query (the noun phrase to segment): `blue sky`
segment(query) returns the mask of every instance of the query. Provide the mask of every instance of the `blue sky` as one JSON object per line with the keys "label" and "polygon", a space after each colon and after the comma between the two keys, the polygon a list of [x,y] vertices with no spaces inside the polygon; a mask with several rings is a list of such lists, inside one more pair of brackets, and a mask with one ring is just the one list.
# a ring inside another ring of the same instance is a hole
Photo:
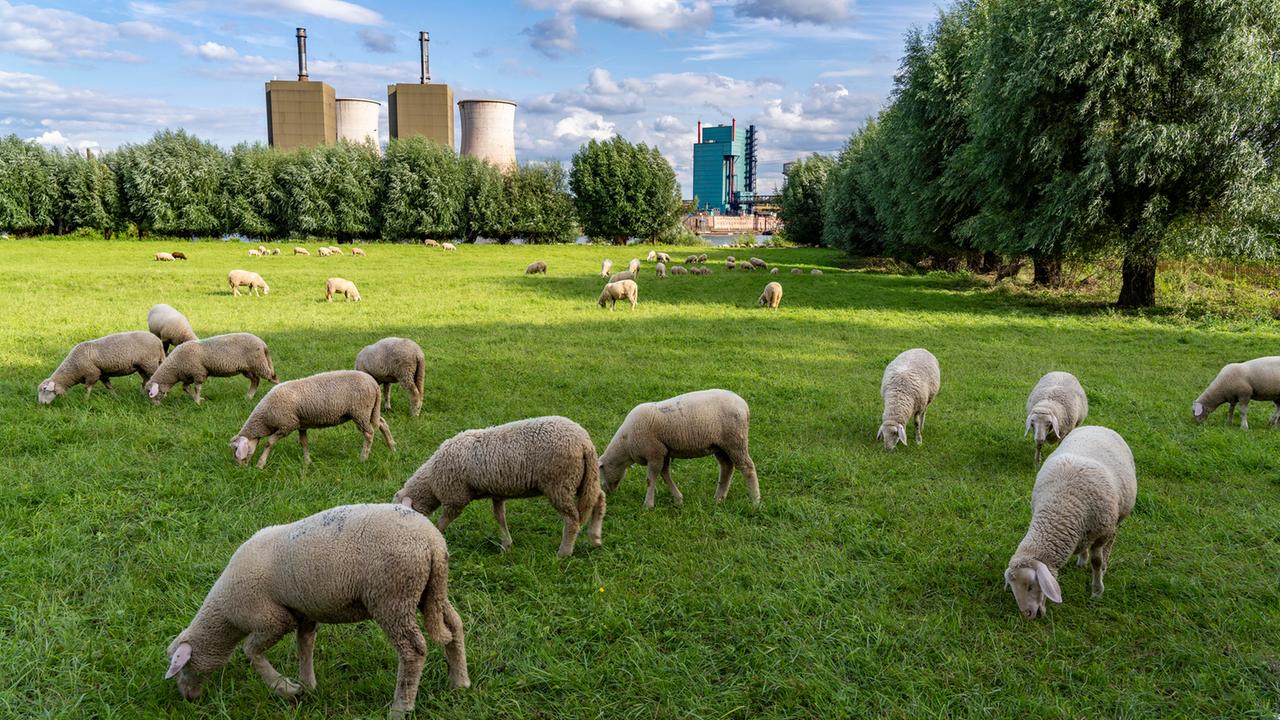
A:
{"label": "blue sky", "polygon": [[569,159],[581,142],[614,134],[658,146],[673,164],[687,196],[696,122],[756,124],[760,133],[761,191],[781,184],[781,163],[810,152],[832,152],[886,100],[907,29],[931,22],[938,6],[933,1],[829,0],[471,0],[467,2],[353,2],[346,0],[234,0],[17,2],[0,0],[0,132],[57,146],[110,148],[147,139],[158,129],[180,127],[222,145],[266,140],[264,81],[296,77],[294,27],[307,27],[310,77],[333,84],[339,97],[366,97],[385,102],[387,83],[418,81],[417,31],[430,31],[432,80],[452,84],[456,98],[499,97],[517,101],[517,152],[520,159]]}

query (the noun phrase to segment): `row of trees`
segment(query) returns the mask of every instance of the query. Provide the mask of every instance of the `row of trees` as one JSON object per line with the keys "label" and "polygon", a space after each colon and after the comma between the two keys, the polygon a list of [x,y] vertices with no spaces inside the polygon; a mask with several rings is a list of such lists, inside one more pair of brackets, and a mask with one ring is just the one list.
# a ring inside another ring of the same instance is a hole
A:
{"label": "row of trees", "polygon": [[[808,224],[787,218],[791,238],[820,241],[856,254],[885,254],[910,260],[926,257],[991,265],[1003,258],[1030,257],[1038,283],[1056,283],[1063,258],[1123,255],[1121,307],[1153,304],[1157,260],[1176,253],[1270,258],[1275,252],[1277,181],[1275,162],[1280,130],[1280,8],[1266,0],[963,0],[944,10],[928,30],[909,34],[890,105],[851,138],[821,185],[823,212],[807,214]],[[821,171],[811,158],[791,173],[809,177]]]}
{"label": "row of trees", "polygon": [[96,159],[68,151],[48,150],[12,136],[0,140],[0,229],[24,233],[63,233],[85,227],[111,234],[132,225],[138,232],[180,236],[236,233],[259,238],[309,237],[413,240],[427,237],[561,242],[574,240],[579,228],[595,238],[658,237],[671,230],[678,219],[679,189],[669,163],[654,149],[617,138],[584,146],[574,160],[572,177],[577,197],[569,193],[570,177],[559,163],[528,163],[508,173],[420,138],[394,140],[381,158],[371,146],[343,142],[285,152],[254,144],[236,145],[229,153],[182,131],[162,131],[146,144],[128,145]]}

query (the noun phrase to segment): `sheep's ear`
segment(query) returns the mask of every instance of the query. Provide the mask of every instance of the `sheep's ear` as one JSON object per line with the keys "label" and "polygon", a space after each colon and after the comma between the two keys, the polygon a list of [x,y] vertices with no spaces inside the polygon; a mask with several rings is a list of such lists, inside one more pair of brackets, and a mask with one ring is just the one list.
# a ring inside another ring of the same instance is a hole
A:
{"label": "sheep's ear", "polygon": [[50,392],[54,391],[54,381],[50,380],[47,380],[41,384],[38,389],[43,391]]}
{"label": "sheep's ear", "polygon": [[169,679],[175,676],[189,661],[193,652],[189,643],[184,642],[179,644],[173,655],[168,669],[165,675],[165,679]]}
{"label": "sheep's ear", "polygon": [[1193,404],[1193,416],[1198,417],[1202,416],[1204,405],[1198,401]]}
{"label": "sheep's ear", "polygon": [[1059,430],[1059,424],[1056,415],[1050,415],[1049,417],[1052,429],[1056,437],[1060,440],[1063,438]]}
{"label": "sheep's ear", "polygon": [[1048,567],[1044,563],[1037,560],[1034,567],[1038,583],[1043,594],[1050,600],[1059,604],[1063,602],[1060,586],[1057,580],[1053,575]]}
{"label": "sheep's ear", "polygon": [[877,440],[883,437],[884,433],[884,427],[882,424],[878,429],[874,439],[878,439]]}
{"label": "sheep's ear", "polygon": [[409,496],[405,495],[398,500],[399,504],[410,509],[413,509],[413,505],[412,500]]}
{"label": "sheep's ear", "polygon": [[155,399],[159,393],[158,383],[153,382],[148,384],[148,397]]}
{"label": "sheep's ear", "polygon": [[1012,585],[1010,576],[1011,570],[1007,567],[1004,573],[1005,590],[1010,590]]}
{"label": "sheep's ear", "polygon": [[1024,434],[1024,439],[1028,435],[1031,429],[1032,425],[1032,416],[1028,415],[1026,419],[1026,424]]}
{"label": "sheep's ear", "polygon": [[905,446],[909,444],[908,442],[905,424],[898,427],[898,438],[901,443]]}
{"label": "sheep's ear", "polygon": [[248,458],[250,454],[249,439],[243,436],[238,436],[234,439],[235,451],[235,456],[237,460],[244,460]]}

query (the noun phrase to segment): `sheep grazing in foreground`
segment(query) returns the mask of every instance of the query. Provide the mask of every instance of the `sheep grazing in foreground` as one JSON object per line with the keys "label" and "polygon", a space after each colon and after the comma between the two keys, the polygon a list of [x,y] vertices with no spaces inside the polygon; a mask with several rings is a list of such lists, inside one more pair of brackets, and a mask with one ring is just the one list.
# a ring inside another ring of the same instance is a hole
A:
{"label": "sheep grazing in foreground", "polygon": [[602,263],[600,275],[605,278],[609,278],[611,274],[611,269],[613,266],[613,261],[607,258],[602,260]]}
{"label": "sheep grazing in foreground", "polygon": [[188,259],[186,255],[181,251],[174,251],[169,254],[176,260],[184,260],[184,261]]}
{"label": "sheep grazing in foreground", "polygon": [[260,290],[263,295],[269,294],[269,287],[260,275],[256,273],[239,269],[231,271],[228,275],[228,283],[232,291],[233,296],[240,296],[238,287],[245,286],[251,289],[253,295],[258,295]]}
{"label": "sheep grazing in foreground", "polygon": [[749,258],[749,262],[753,267],[758,268],[767,268],[768,264],[760,258],[754,257]]}
{"label": "sheep grazing in foreground", "polygon": [[618,281],[609,283],[605,285],[598,299],[598,307],[606,307],[607,302],[610,310],[614,310],[617,300],[624,299],[629,301],[633,311],[637,305],[638,293],[638,287],[634,280],[628,279]]}
{"label": "sheep grazing in foreground", "polygon": [[708,256],[705,254],[699,254],[697,262],[705,264],[708,260]]}
{"label": "sheep grazing in foreground", "polygon": [[378,382],[369,375],[360,371],[343,370],[326,372],[277,384],[262,398],[230,443],[236,462],[242,465],[250,460],[262,438],[268,438],[256,467],[264,468],[274,443],[298,430],[305,464],[311,463],[306,430],[336,426],[350,420],[358,426],[365,438],[360,455],[361,462],[367,460],[375,429],[381,431],[388,448],[394,451],[395,444],[385,419],[381,417]]}
{"label": "sheep grazing in foreground", "polygon": [[154,261],[170,262],[176,260],[173,254],[166,252],[158,252],[154,254]]}
{"label": "sheep grazing in foreground", "polygon": [[132,331],[118,333],[79,343],[74,346],[52,375],[38,386],[37,398],[40,405],[48,405],[72,387],[82,383],[86,385],[85,398],[89,397],[95,384],[100,381],[109,390],[114,390],[110,378],[130,375],[137,372],[146,383],[165,359],[162,341],[151,332]]}
{"label": "sheep grazing in foreground", "polygon": [[437,525],[442,533],[472,500],[491,498],[504,552],[513,545],[506,521],[505,500],[544,495],[563,518],[564,528],[558,556],[571,556],[582,524],[587,523],[587,534],[593,548],[602,544],[602,523],[607,505],[598,474],[598,459],[589,434],[581,426],[565,417],[549,416],[522,420],[484,429],[467,430],[442,443],[435,453],[410,477],[394,498],[394,502],[408,504],[425,515],[444,505]]}
{"label": "sheep grazing in foreground", "polygon": [[[1026,429],[1024,436],[1034,430],[1036,444],[1035,463],[1040,463],[1043,445],[1063,439],[1078,426],[1088,416],[1088,401],[1084,390],[1077,378],[1070,373],[1054,371],[1043,376],[1030,393],[1026,405]],[[1057,440],[1049,439],[1050,430]]]}
{"label": "sheep grazing in foreground", "polygon": [[822,270],[820,269],[815,268],[810,271],[810,275],[820,276],[824,274]]}
{"label": "sheep grazing in foreground", "polygon": [[665,264],[661,262],[657,262],[655,266],[656,277],[661,279],[667,277],[667,269]]}
{"label": "sheep grazing in foreground", "polygon": [[327,279],[325,289],[326,302],[332,302],[332,298],[336,293],[345,296],[348,301],[354,301],[358,302],[362,299],[356,286],[353,282],[337,277]]}
{"label": "sheep grazing in foreground", "polygon": [[547,274],[547,264],[543,261],[536,261],[527,265],[525,273],[528,275],[537,274]]}
{"label": "sheep grazing in foreground", "polygon": [[767,284],[758,300],[758,306],[767,306],[772,309],[776,309],[779,305],[783,294],[782,286],[776,281]]}
{"label": "sheep grazing in foreground", "polygon": [[928,407],[940,389],[940,370],[937,360],[928,350],[918,348],[905,351],[896,357],[886,368],[882,379],[881,394],[884,405],[882,421],[876,435],[876,439],[883,439],[885,450],[892,451],[897,443],[908,444],[906,431],[908,423],[914,418],[915,422],[917,444],[923,444],[922,432]]}
{"label": "sheep grazing in foreground", "polygon": [[689,273],[688,269],[681,265],[676,265],[670,268],[670,273],[673,275],[685,275]]}
{"label": "sheep grazing in foreground", "polygon": [[295,255],[306,256],[310,256],[309,252],[306,248],[302,247],[294,247],[293,251]]}
{"label": "sheep grazing in foreground", "polygon": [[388,337],[365,347],[358,353],[354,368],[373,377],[382,387],[385,411],[391,410],[391,383],[398,383],[409,394],[411,401],[411,415],[418,417],[424,396],[425,356],[421,347],[412,340],[396,337]]}
{"label": "sheep grazing in foreground", "polygon": [[633,272],[629,271],[623,271],[616,273],[609,277],[608,282],[610,283],[619,282],[625,280],[635,280],[638,276]]}
{"label": "sheep grazing in foreground", "polygon": [[319,248],[318,249],[318,255],[322,257],[327,257],[333,254],[329,247],[324,246]]}
{"label": "sheep grazing in foreground", "polygon": [[163,349],[167,353],[170,346],[176,346],[186,342],[198,339],[192,327],[187,319],[183,314],[167,304],[156,304],[148,311],[147,321],[149,331],[161,340]]}
{"label": "sheep grazing in foreground", "polygon": [[262,252],[256,249],[249,249],[247,252],[250,257],[260,257],[262,254]]}
{"label": "sheep grazing in foreground", "polygon": [[628,272],[632,273],[633,276],[638,275],[639,270],[641,265],[641,261],[638,258],[634,258],[630,260],[628,267]]}
{"label": "sheep grazing in foreground", "polygon": [[[319,623],[343,624],[373,619],[383,630],[400,657],[396,690],[388,717],[397,720],[413,712],[428,645],[416,617],[421,612],[428,639],[444,647],[450,682],[456,688],[469,688],[463,622],[448,598],[448,550],[443,536],[428,519],[406,507],[388,504],[337,506],[289,524],[261,528],[235,551],[191,622],[167,647],[169,666],[164,678],[174,678],[185,700],[199,699],[209,673],[227,664],[240,640],[251,666],[274,693],[289,700],[316,688],[313,654]],[[297,682],[275,670],[265,654],[285,636],[296,630],[299,668]]]}
{"label": "sheep grazing in foreground", "polygon": [[423,241],[424,246],[431,247],[440,247],[440,243],[433,239],[428,238]]}
{"label": "sheep grazing in foreground", "polygon": [[646,508],[654,508],[658,474],[662,475],[676,505],[682,504],[683,496],[671,478],[670,460],[715,456],[720,466],[720,478],[715,497],[717,502],[725,500],[735,467],[744,476],[753,505],[759,506],[760,496],[755,466],[748,452],[749,410],[747,403],[738,394],[725,390],[713,389],[687,393],[661,401],[640,404],[631,410],[600,457],[601,477],[607,494],[614,493],[631,464],[647,465],[648,485],[644,503]]}
{"label": "sheep grazing in foreground", "polygon": [[670,266],[671,262],[671,256],[664,252],[659,252],[656,259],[661,262]]}
{"label": "sheep grazing in foreground", "polygon": [[654,250],[650,250],[646,257],[646,261],[653,262],[657,260],[657,252]]}
{"label": "sheep grazing in foreground", "polygon": [[1092,565],[1092,598],[1100,598],[1104,590],[1103,580],[1118,526],[1134,509],[1137,489],[1135,463],[1129,447],[1120,435],[1104,426],[1083,426],[1070,433],[1047,459],[1037,475],[1032,495],[1032,514],[1028,530],[1009,562],[1004,575],[1006,587],[1012,590],[1022,615],[1027,619],[1035,619],[1045,615],[1045,599],[1061,604],[1062,594],[1057,574],[1075,552],[1078,566]]}
{"label": "sheep grazing in foreground", "polygon": [[362,257],[366,256],[366,252],[361,248],[356,247],[351,249],[352,256]]}
{"label": "sheep grazing in foreground", "polygon": [[198,405],[202,402],[202,386],[207,377],[230,377],[241,374],[251,382],[245,399],[252,399],[262,378],[274,383],[279,383],[266,343],[251,333],[231,333],[185,343],[176,347],[160,366],[144,386],[154,405],[159,405],[174,385],[180,382]]}
{"label": "sheep grazing in foreground", "polygon": [[439,245],[445,251],[455,251],[456,249],[455,245],[449,242],[444,242]]}
{"label": "sheep grazing in foreground", "polygon": [[1193,415],[1198,423],[1203,423],[1216,408],[1225,403],[1230,404],[1226,421],[1228,425],[1232,422],[1237,405],[1240,411],[1240,429],[1248,429],[1247,414],[1249,402],[1254,400],[1275,402],[1276,406],[1270,420],[1272,427],[1280,423],[1280,356],[1267,356],[1240,363],[1230,363],[1223,367],[1205,391],[1201,393],[1193,405]]}
{"label": "sheep grazing in foreground", "polygon": [[803,270],[800,268],[793,268],[790,270],[791,274],[803,274]]}

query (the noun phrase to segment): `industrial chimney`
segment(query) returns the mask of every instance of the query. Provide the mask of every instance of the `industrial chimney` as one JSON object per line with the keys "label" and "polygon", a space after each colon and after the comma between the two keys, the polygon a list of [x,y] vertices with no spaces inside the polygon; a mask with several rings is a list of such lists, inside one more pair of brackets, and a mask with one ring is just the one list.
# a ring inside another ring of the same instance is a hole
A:
{"label": "industrial chimney", "polygon": [[306,56],[306,28],[299,27],[296,32],[298,59],[298,81],[307,81],[308,79]]}
{"label": "industrial chimney", "polygon": [[420,84],[427,84],[430,80],[428,43],[429,45],[429,33],[425,31],[420,31],[419,35],[420,49],[420,62],[421,66],[420,75]]}

